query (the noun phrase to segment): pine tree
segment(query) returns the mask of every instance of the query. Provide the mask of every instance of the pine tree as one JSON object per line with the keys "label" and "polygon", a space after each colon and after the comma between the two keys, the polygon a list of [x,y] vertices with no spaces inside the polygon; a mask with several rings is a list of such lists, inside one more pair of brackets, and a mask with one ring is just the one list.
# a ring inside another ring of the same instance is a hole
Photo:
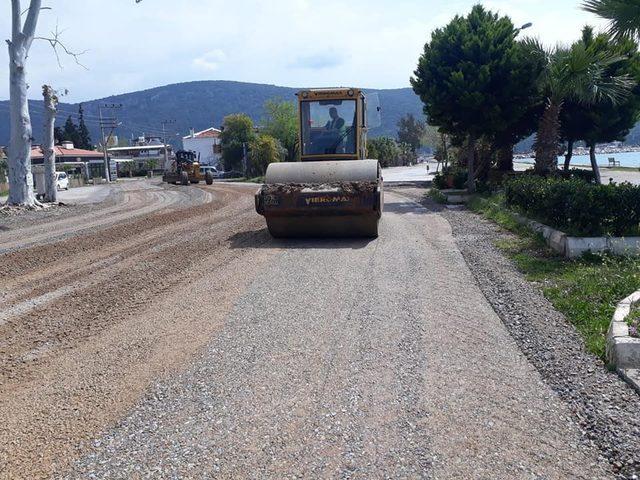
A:
{"label": "pine tree", "polygon": [[65,139],[65,136],[63,128],[56,126],[54,129],[54,140],[56,145],[60,145]]}
{"label": "pine tree", "polygon": [[93,149],[91,137],[87,127],[84,120],[84,112],[82,104],[80,104],[79,109],[79,122],[77,130],[78,143],[77,148],[80,148],[89,150]]}
{"label": "pine tree", "polygon": [[514,129],[527,115],[536,98],[537,85],[535,80],[541,73],[543,64],[523,51],[523,46],[515,40],[518,31],[508,17],[500,16],[479,5],[475,5],[467,17],[456,16],[448,25],[433,32],[430,41],[426,44],[411,82],[415,93],[419,95],[424,104],[424,111],[431,125],[439,127],[440,132],[467,140],[472,147],[468,149],[469,191],[475,188],[474,168],[476,143],[482,138],[496,140],[500,137],[500,143],[509,144],[518,138]]}
{"label": "pine tree", "polygon": [[73,143],[75,148],[76,146],[77,148],[79,139],[78,136],[78,130],[76,125],[75,125],[71,116],[69,116],[66,121],[63,127],[63,141],[69,141]]}

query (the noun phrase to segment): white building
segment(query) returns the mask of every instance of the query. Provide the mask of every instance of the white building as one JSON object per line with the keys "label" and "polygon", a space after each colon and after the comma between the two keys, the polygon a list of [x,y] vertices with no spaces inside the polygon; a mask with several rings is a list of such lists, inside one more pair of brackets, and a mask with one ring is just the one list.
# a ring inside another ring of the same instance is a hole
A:
{"label": "white building", "polygon": [[213,127],[197,132],[191,131],[190,135],[183,137],[182,141],[184,150],[195,151],[202,165],[211,165],[216,166],[220,160],[221,156],[221,142],[220,137],[221,131]]}

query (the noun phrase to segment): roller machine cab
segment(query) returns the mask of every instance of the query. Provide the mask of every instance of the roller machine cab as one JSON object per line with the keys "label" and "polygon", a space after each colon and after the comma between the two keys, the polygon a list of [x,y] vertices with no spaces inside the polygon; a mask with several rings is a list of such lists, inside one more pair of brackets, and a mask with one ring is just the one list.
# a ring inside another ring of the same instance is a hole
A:
{"label": "roller machine cab", "polygon": [[264,184],[255,196],[256,211],[265,217],[269,231],[274,237],[376,237],[383,208],[383,185],[379,161],[366,158],[367,109],[365,93],[360,90],[352,88],[302,90],[298,94],[300,162],[273,163],[268,166]]}

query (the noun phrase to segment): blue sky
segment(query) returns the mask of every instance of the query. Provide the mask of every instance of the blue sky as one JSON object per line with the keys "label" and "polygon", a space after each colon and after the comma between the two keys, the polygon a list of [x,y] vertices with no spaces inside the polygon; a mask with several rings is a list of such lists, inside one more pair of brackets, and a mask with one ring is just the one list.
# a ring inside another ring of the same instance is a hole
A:
{"label": "blue sky", "polygon": [[[252,1],[248,0],[144,0],[139,5],[132,0],[44,0],[51,9],[42,11],[38,34],[44,36],[58,25],[68,46],[76,51],[87,50],[80,60],[88,69],[81,68],[69,57],[61,57],[63,68],[59,67],[48,45],[40,40],[34,43],[28,66],[28,79],[33,87],[46,83],[69,91],[66,101],[79,101],[184,81],[213,79],[232,80],[299,87],[310,86],[352,85],[374,88],[406,88],[419,55],[432,30],[447,23],[454,14],[466,14],[477,1],[449,0],[315,0]],[[583,25],[588,23],[602,29],[603,22],[579,9],[579,0],[491,0],[482,3],[488,8],[510,16],[517,25],[534,22],[527,34],[540,37],[547,44],[568,43],[577,38]],[[4,47],[0,60],[0,100],[8,97],[8,55]],[[10,2],[4,0],[0,9],[0,35],[10,36]],[[34,88],[30,98],[38,98],[40,88]]]}

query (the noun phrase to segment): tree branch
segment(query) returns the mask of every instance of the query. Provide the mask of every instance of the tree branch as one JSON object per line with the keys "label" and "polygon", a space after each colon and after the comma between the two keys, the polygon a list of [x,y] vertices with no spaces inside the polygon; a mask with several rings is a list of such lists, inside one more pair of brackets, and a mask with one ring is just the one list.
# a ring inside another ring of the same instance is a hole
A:
{"label": "tree branch", "polygon": [[18,40],[18,36],[21,32],[21,28],[22,28],[21,24],[20,11],[21,7],[20,4],[20,0],[11,0],[12,10],[12,39],[14,42]]}
{"label": "tree branch", "polygon": [[23,34],[28,38],[32,38],[35,34],[36,27],[41,6],[41,0],[31,0],[29,10],[24,25],[23,30]]}
{"label": "tree branch", "polygon": [[[51,7],[43,6],[45,7],[41,7],[40,10],[52,10],[52,8]],[[22,15],[23,15],[29,11],[29,7],[28,7],[22,11],[21,14]]]}
{"label": "tree branch", "polygon": [[64,31],[60,31],[57,24],[55,31],[51,32],[52,37],[35,37],[35,39],[42,40],[48,42],[52,48],[55,54],[57,62],[60,68],[63,68],[60,59],[58,48],[62,49],[65,54],[69,56],[73,57],[76,64],[87,70],[89,69],[79,61],[78,57],[82,55],[88,51],[86,50],[79,52],[75,52],[69,49],[60,39],[60,37]]}

